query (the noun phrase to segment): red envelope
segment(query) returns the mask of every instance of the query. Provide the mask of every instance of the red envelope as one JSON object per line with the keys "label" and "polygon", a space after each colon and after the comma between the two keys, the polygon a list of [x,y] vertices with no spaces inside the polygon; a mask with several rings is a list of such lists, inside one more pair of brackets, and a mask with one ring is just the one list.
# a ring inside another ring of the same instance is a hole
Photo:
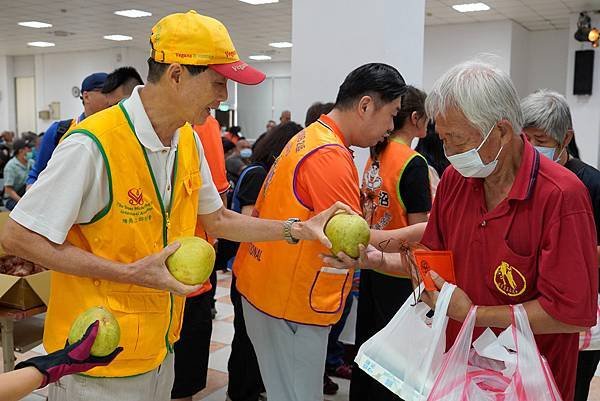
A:
{"label": "red envelope", "polygon": [[425,285],[426,290],[430,291],[434,291],[438,290],[429,274],[430,269],[434,271],[446,281],[453,284],[456,284],[454,269],[452,251],[437,251],[415,250],[414,253],[415,261],[422,279]]}

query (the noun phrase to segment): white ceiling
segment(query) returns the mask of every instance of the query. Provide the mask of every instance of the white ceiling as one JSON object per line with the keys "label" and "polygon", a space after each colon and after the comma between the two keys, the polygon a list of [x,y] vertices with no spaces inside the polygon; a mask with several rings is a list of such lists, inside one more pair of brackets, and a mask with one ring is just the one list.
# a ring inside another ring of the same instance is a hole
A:
{"label": "white ceiling", "polygon": [[[0,54],[16,55],[96,49],[119,46],[131,46],[147,50],[150,29],[159,18],[170,13],[195,9],[199,12],[220,19],[228,28],[240,55],[245,59],[252,54],[265,53],[271,55],[274,61],[291,59],[291,49],[275,49],[268,46],[269,42],[291,41],[291,22],[292,0],[282,0],[278,3],[253,6],[234,0],[128,0],[0,0]],[[583,10],[600,9],[600,0],[482,0],[492,8],[490,11],[462,14],[452,9],[451,4],[470,2],[467,0],[426,0],[427,9],[426,25],[452,24],[511,19],[529,30],[568,29],[569,14]],[[132,19],[115,15],[112,12],[124,9],[138,9],[151,12],[153,17]],[[18,26],[16,22],[33,20],[53,23],[53,28],[35,29]],[[119,42],[107,41],[101,37],[110,34],[120,34],[133,36],[133,41]],[[40,49],[28,47],[26,42],[47,41],[56,43],[56,47]],[[69,32],[67,37],[56,36],[55,31]],[[368,6],[366,0],[362,1],[361,7]]]}

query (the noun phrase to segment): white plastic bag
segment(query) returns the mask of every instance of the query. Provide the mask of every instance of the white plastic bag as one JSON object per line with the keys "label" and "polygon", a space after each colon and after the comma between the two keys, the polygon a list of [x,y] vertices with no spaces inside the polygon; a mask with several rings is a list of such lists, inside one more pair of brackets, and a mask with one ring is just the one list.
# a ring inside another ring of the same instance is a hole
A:
{"label": "white plastic bag", "polygon": [[407,401],[422,401],[426,399],[442,360],[446,345],[447,310],[453,292],[456,287],[446,282],[440,291],[436,304],[435,316],[429,320],[426,315],[432,310],[423,302],[413,303],[423,289],[423,284],[410,296],[392,319],[389,324],[363,344],[359,350],[355,361],[359,367],[394,393]]}
{"label": "white plastic bag", "polygon": [[[512,369],[508,369],[504,363],[478,355],[471,347],[473,330],[475,325],[476,307],[472,307],[453,346],[444,357],[443,363],[427,401],[560,401],[561,397],[547,362],[539,353],[525,310],[521,304],[511,307],[513,315],[513,324],[509,329],[513,336],[516,361]],[[512,371],[508,375],[507,370]]]}
{"label": "white plastic bag", "polygon": [[598,298],[597,321],[596,325],[591,328],[589,328],[585,331],[580,333],[579,342],[579,350],[581,351],[600,350],[600,295]]}

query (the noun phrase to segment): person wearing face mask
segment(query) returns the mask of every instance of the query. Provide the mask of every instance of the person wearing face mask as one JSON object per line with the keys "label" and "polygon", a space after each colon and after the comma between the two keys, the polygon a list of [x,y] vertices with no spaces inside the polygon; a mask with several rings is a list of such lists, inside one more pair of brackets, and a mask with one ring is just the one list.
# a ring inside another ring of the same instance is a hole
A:
{"label": "person wearing face mask", "polygon": [[[567,101],[561,94],[547,90],[539,90],[523,99],[521,103],[524,117],[523,131],[538,152],[574,173],[586,187],[590,195],[596,228],[597,241],[600,236],[600,171],[578,159],[570,156],[568,149],[574,135],[571,116]],[[577,374],[575,390],[575,401],[584,401],[588,399],[590,383],[600,362],[600,350],[595,350],[579,352],[577,368]],[[600,245],[598,251],[600,261]]]}
{"label": "person wearing face mask", "polygon": [[229,179],[235,184],[237,181],[239,176],[244,168],[249,164],[250,158],[252,155],[252,148],[250,144],[244,137],[240,137],[235,145],[234,152],[230,156],[226,158],[226,168],[228,175]]}
{"label": "person wearing face mask", "polygon": [[4,204],[7,209],[12,210],[24,194],[26,187],[26,181],[28,174],[34,163],[32,150],[33,146],[26,139],[16,139],[13,144],[13,157],[7,163],[4,168]]}
{"label": "person wearing face mask", "polygon": [[[453,252],[455,276],[457,284],[448,308],[447,345],[453,343],[471,307],[477,304],[475,339],[488,327],[498,333],[512,323],[511,304],[522,304],[525,308],[540,352],[547,360],[563,400],[570,401],[574,399],[579,332],[596,324],[598,288],[598,269],[596,229],[587,189],[575,175],[540,154],[521,132],[523,125],[523,115],[517,93],[508,74],[488,64],[471,61],[453,67],[436,82],[426,100],[426,114],[435,119],[437,132],[444,144],[445,152],[452,166],[447,168],[440,182],[429,219],[420,242],[432,250],[449,250]],[[359,265],[390,272],[407,272],[410,267],[404,264],[398,253],[383,254],[368,248],[362,252]],[[355,266],[356,262],[340,254],[339,259],[325,258],[324,262],[334,267]],[[433,308],[439,292],[424,292],[421,298]],[[431,276],[439,290],[444,280],[432,270]]]}

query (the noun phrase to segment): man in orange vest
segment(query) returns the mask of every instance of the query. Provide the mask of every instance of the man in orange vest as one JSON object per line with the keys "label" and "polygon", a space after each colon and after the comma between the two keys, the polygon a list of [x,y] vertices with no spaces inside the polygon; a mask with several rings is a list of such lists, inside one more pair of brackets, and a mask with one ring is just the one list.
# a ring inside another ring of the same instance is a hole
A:
{"label": "man in orange vest", "polygon": [[317,240],[330,245],[322,229],[330,215],[344,206],[336,205],[308,221],[256,219],[226,210],[212,181],[202,146],[190,124],[201,124],[215,107],[227,98],[227,79],[246,84],[259,84],[266,76],[240,60],[225,27],[218,20],[191,11],[168,15],[153,27],[150,39],[152,49],[146,86],[138,86],[129,98],[86,119],[68,133],[53,155],[45,172],[12,212],[0,237],[4,250],[52,269],[51,292],[45,324],[44,347],[49,353],[63,348],[72,322],[80,313],[93,306],[103,306],[115,316],[121,329],[120,344],[124,349],[109,366],[92,369],[83,376],[66,377],[49,388],[50,401],[116,400],[141,401],[168,401],[173,383],[173,345],[179,337],[185,297],[200,288],[178,282],[168,271],[164,260],[180,247],[177,238],[194,235],[197,215],[208,234],[237,241]]}
{"label": "man in orange vest", "polygon": [[[243,295],[243,310],[248,334],[254,346],[269,401],[318,401],[323,399],[323,376],[329,327],[339,320],[352,283],[353,269],[337,270],[322,265],[319,253],[327,253],[327,249],[315,242],[296,245],[279,241],[275,243],[254,242],[241,245],[234,263],[238,291]],[[289,214],[305,219],[325,210],[337,201],[342,201],[360,212],[358,175],[349,146],[369,147],[381,141],[393,128],[393,119],[400,109],[400,97],[406,90],[405,82],[399,72],[388,64],[372,63],[360,67],[349,74],[340,88],[334,109],[294,137],[287,145],[269,172],[256,203],[255,215],[262,218],[279,219]]]}

